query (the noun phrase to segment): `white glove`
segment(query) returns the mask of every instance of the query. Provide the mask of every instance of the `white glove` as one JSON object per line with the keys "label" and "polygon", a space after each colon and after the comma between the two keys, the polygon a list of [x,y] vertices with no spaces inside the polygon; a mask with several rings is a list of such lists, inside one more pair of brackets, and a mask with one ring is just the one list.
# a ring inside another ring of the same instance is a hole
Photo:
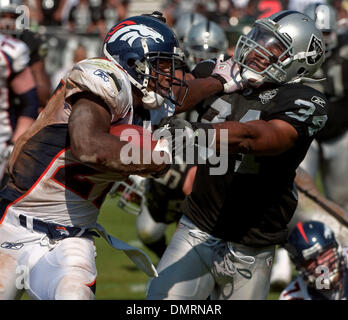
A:
{"label": "white glove", "polygon": [[240,71],[240,66],[233,61],[233,56],[227,60],[223,61],[219,59],[216,64],[211,76],[219,80],[223,85],[224,89],[224,93],[231,93],[244,88],[246,83],[244,79],[242,79]]}

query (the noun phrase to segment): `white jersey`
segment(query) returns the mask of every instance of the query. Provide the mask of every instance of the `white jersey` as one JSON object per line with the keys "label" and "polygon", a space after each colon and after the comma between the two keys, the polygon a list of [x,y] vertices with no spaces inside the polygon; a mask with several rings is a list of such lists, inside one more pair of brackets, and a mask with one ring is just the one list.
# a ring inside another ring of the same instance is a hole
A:
{"label": "white jersey", "polygon": [[101,58],[83,60],[75,65],[63,80],[48,104],[32,127],[16,145],[10,159],[9,171],[11,176],[8,186],[0,192],[2,198],[7,200],[9,204],[4,209],[3,218],[8,214],[21,214],[34,217],[45,221],[52,222],[68,226],[94,227],[96,223],[101,204],[115,181],[125,179],[122,175],[111,172],[107,173],[96,170],[77,162],[70,152],[70,144],[68,126],[68,122],[71,111],[70,98],[75,94],[83,92],[90,92],[99,97],[106,103],[112,115],[111,123],[132,123],[132,99],[130,82],[123,71],[110,61]]}
{"label": "white jersey", "polygon": [[[301,276],[297,276],[295,280],[290,283],[281,293],[279,297],[279,300],[313,300],[313,299],[310,293],[309,293],[307,284],[304,282]],[[344,255],[347,265],[347,274],[344,279],[346,280],[348,275],[348,247],[346,247],[342,249],[342,254]],[[348,292],[345,293],[348,294]]]}
{"label": "white jersey", "polygon": [[11,77],[25,69],[29,62],[29,49],[24,42],[8,36],[0,35],[0,144],[9,141],[13,132],[10,121],[9,114],[9,84]]}

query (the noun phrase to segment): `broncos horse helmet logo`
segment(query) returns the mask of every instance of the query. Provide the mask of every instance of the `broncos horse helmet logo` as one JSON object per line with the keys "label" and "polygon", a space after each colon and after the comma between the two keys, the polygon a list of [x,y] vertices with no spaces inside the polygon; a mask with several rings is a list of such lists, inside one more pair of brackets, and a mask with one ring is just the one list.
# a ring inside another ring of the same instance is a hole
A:
{"label": "broncos horse helmet logo", "polygon": [[143,38],[147,39],[148,38],[152,39],[157,43],[161,42],[160,41],[164,42],[164,37],[159,33],[153,29],[147,26],[141,24],[137,25],[132,21],[126,21],[120,25],[115,26],[108,35],[106,42],[113,42],[117,39],[122,41],[126,41],[131,47],[136,39]]}

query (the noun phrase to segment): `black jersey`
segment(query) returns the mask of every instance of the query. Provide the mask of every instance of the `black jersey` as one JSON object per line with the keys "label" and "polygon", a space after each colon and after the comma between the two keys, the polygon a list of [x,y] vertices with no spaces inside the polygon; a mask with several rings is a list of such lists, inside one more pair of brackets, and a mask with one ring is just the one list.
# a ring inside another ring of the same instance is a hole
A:
{"label": "black jersey", "polygon": [[326,97],[318,91],[302,84],[286,84],[281,86],[269,88],[263,91],[250,89],[206,101],[210,106],[202,117],[202,121],[219,122],[232,120],[242,122],[260,119],[267,121],[274,119],[279,119],[289,123],[298,131],[298,139],[292,148],[276,156],[258,156],[247,154],[238,154],[229,157],[227,174],[221,175],[210,175],[210,164],[198,165],[192,193],[185,200],[182,208],[184,213],[201,229],[219,238],[251,246],[261,246],[285,242],[287,235],[287,224],[290,220],[297,205],[297,194],[294,183],[295,171],[303,159],[315,135],[324,125],[327,118]]}
{"label": "black jersey", "polygon": [[183,164],[174,164],[163,177],[156,179],[148,179],[146,196],[148,208],[151,215],[156,222],[172,223],[179,220],[182,214],[180,208],[181,203],[185,197],[183,191],[183,187],[188,172],[193,165]]}
{"label": "black jersey", "polygon": [[335,138],[345,132],[348,128],[348,34],[347,32],[338,36],[338,45],[326,59],[321,68],[315,73],[315,78],[325,78],[325,81],[310,85],[324,93],[327,97],[329,102],[328,105],[328,120],[324,129],[318,134],[317,139],[319,141],[323,141]]}

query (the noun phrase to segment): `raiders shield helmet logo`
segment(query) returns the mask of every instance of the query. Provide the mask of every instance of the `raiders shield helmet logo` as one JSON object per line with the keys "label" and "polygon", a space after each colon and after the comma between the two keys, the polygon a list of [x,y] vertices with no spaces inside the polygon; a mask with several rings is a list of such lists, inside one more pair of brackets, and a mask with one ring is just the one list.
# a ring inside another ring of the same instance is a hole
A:
{"label": "raiders shield helmet logo", "polygon": [[312,55],[308,56],[307,57],[307,63],[311,65],[316,64],[320,59],[324,53],[324,46],[322,40],[317,37],[316,37],[313,33],[310,41],[309,44],[307,51],[309,53],[313,53]]}

